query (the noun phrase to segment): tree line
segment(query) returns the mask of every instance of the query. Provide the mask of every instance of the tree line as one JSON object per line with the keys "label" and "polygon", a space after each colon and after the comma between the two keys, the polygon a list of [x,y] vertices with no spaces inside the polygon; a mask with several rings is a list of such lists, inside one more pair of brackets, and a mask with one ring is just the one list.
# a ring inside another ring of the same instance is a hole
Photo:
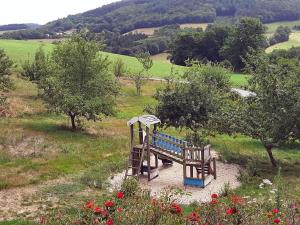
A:
{"label": "tree line", "polygon": [[33,34],[38,35],[34,38],[40,38],[41,34],[46,35],[64,32],[73,29],[81,29],[85,27],[94,33],[99,33],[105,30],[112,32],[123,34],[139,28],[156,27],[186,23],[213,23],[217,18],[232,17],[230,18],[249,17],[259,18],[263,23],[267,23],[279,21],[285,21],[296,20],[300,18],[300,6],[298,0],[287,0],[283,1],[279,0],[217,0],[213,1],[209,0],[191,0],[187,1],[181,0],[132,0],[114,3],[76,15],[72,15],[65,18],[53,21],[37,29],[37,34],[32,30],[25,32],[19,32],[11,34],[6,34],[4,38],[23,38],[28,39],[33,37]]}

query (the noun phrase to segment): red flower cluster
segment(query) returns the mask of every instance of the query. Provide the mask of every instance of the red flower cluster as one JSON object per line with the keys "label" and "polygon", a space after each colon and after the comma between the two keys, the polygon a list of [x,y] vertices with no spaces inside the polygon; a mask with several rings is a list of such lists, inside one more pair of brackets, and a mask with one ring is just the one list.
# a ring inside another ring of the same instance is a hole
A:
{"label": "red flower cluster", "polygon": [[199,214],[198,214],[195,212],[191,213],[188,217],[188,220],[191,222],[199,222],[201,218],[200,218]]}
{"label": "red flower cluster", "polygon": [[276,208],[272,210],[272,213],[277,214],[279,213],[279,209]]}
{"label": "red flower cluster", "polygon": [[232,215],[235,214],[236,210],[233,208],[228,208],[226,211],[227,216],[228,215]]}
{"label": "red flower cluster", "polygon": [[89,201],[85,203],[85,207],[91,209],[95,208],[94,207],[94,201]]}
{"label": "red flower cluster", "polygon": [[217,199],[218,198],[218,194],[215,194],[215,193],[211,195],[212,200],[213,199]]}
{"label": "red flower cluster", "polygon": [[108,208],[110,208],[114,206],[114,202],[112,201],[107,201],[103,204]]}
{"label": "red flower cluster", "polygon": [[114,225],[114,223],[112,219],[110,218],[106,220],[106,225]]}
{"label": "red flower cluster", "polygon": [[278,218],[276,218],[276,220],[275,218],[273,222],[276,224],[278,224],[282,221]]}
{"label": "red flower cluster", "polygon": [[124,197],[124,193],[122,192],[118,192],[116,196],[118,199],[123,199]]}
{"label": "red flower cluster", "polygon": [[170,207],[171,212],[178,214],[181,214],[183,210],[180,206],[180,205],[176,203],[172,203]]}
{"label": "red flower cluster", "polygon": [[218,203],[218,196],[219,198],[218,194],[215,194],[215,193],[211,195],[212,201],[211,199],[210,204],[214,204],[213,205]]}

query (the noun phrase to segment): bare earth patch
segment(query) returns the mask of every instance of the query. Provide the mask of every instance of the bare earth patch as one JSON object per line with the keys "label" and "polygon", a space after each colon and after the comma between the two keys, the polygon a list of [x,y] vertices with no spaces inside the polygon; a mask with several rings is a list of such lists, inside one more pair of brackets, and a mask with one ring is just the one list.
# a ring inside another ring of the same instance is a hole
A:
{"label": "bare earth patch", "polygon": [[[175,163],[169,167],[164,167],[160,162],[159,167],[159,176],[153,180],[149,182],[145,176],[140,177],[140,183],[142,188],[148,189],[151,191],[151,195],[155,196],[158,195],[167,188],[179,188],[188,193],[178,198],[178,202],[184,204],[188,204],[196,201],[201,202],[206,202],[210,201],[210,195],[213,193],[220,193],[224,187],[224,185],[229,184],[232,189],[239,187],[240,183],[237,179],[239,172],[240,168],[238,165],[230,164],[226,164],[219,161],[217,163],[217,179],[212,181],[204,188],[189,187],[183,185],[183,172],[182,165]],[[112,189],[119,189],[122,182],[124,178],[125,170],[124,172],[117,174],[110,181],[111,186],[112,184]]]}
{"label": "bare earth patch", "polygon": [[60,179],[56,180],[50,181],[40,185],[33,185],[24,187],[8,189],[9,190],[0,190],[0,221],[11,220],[17,218],[27,218],[31,219],[38,218],[39,214],[44,210],[49,209],[49,207],[55,207],[55,204],[59,202],[59,199],[55,196],[49,196],[45,199],[40,200],[35,198],[35,194],[42,189],[48,186],[55,184],[61,184],[66,183],[66,179]]}

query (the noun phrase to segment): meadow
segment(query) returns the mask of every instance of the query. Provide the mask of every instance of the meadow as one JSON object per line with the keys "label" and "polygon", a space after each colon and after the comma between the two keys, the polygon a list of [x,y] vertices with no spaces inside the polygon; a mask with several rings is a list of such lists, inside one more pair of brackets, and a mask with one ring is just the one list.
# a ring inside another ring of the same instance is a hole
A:
{"label": "meadow", "polygon": [[[36,51],[41,45],[46,52],[50,52],[54,46],[47,40],[32,40],[28,41],[10,40],[0,40],[0,48],[3,48],[15,63],[19,65],[25,60],[33,58]],[[152,77],[160,78],[164,78],[169,76],[172,68],[176,75],[176,72],[179,76],[183,74],[187,67],[173,65],[167,62],[163,58],[159,58],[154,60],[154,66],[150,69],[149,74]],[[135,73],[141,71],[142,67],[138,60],[134,57],[127,56],[110,53],[102,52],[103,55],[108,57],[111,62],[113,62],[119,58],[121,58],[125,64],[127,73]],[[247,80],[249,76],[242,74],[231,73],[231,81],[234,86],[238,87],[247,85]]]}
{"label": "meadow", "polygon": [[[157,30],[161,28],[162,27],[151,27],[149,28],[144,28],[136,29],[126,33],[126,34],[131,33],[140,33],[150,36],[154,34],[155,30]],[[182,29],[187,28],[202,28],[204,30],[207,28],[208,24],[209,23],[201,23],[197,24],[191,23],[187,23],[185,24],[180,24],[180,28]]]}
{"label": "meadow", "polygon": [[300,47],[300,32],[293,32],[290,36],[289,41],[283,42],[272,46],[266,49],[266,52],[269,53],[275,50],[284,49],[286,50],[291,48],[294,47]]}
{"label": "meadow", "polygon": [[[273,50],[284,49],[289,49],[293,47],[299,47],[300,45],[300,32],[293,30],[290,36],[290,37],[289,41],[288,41],[274,45],[266,49],[266,52],[269,53],[273,51]],[[267,37],[271,37],[279,26],[287,26],[291,28],[291,29],[296,25],[300,25],[300,20],[296,20],[298,21],[292,21],[278,22],[267,24],[265,24],[267,28],[267,34],[266,32]]]}

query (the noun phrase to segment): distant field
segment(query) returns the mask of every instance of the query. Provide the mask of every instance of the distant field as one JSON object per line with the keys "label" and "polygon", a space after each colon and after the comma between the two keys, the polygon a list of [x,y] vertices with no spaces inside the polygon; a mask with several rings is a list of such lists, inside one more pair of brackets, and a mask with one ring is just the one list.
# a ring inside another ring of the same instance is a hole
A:
{"label": "distant field", "polygon": [[300,47],[300,32],[295,32],[291,34],[290,37],[289,41],[277,44],[270,47],[266,49],[266,52],[269,53],[273,51],[273,50],[282,49],[289,49],[293,47]]}
{"label": "distant field", "polygon": [[[42,45],[47,52],[50,52],[53,47],[53,45],[43,40],[22,41],[14,40],[0,40],[0,48],[3,48],[14,61],[15,63],[19,64],[25,60],[33,58],[36,50]],[[154,61],[154,65],[149,72],[150,76],[154,77],[163,78],[169,75],[172,68],[180,74],[182,74],[186,68],[182,66],[173,65],[163,59],[163,56],[157,56]],[[117,58],[121,58],[124,61],[129,73],[135,73],[141,70],[142,68],[136,58],[128,56],[114,54],[112,53],[103,52],[104,55],[108,56],[113,63]],[[234,86],[242,86],[247,84],[247,76],[239,74],[232,74],[231,80]]]}
{"label": "distant field", "polygon": [[155,55],[151,56],[152,59],[155,60],[164,62],[169,63],[171,63],[169,59],[168,61],[168,58],[169,54],[167,53],[162,53]]}
{"label": "distant field", "polygon": [[46,43],[39,41],[30,41],[10,40],[0,40],[0,48],[4,49],[15,63],[19,63],[25,60],[30,59],[34,56],[34,54],[39,47],[43,44],[46,51],[51,51],[52,47],[52,45],[48,43]]}
{"label": "distant field", "polygon": [[[139,33],[142,33],[149,36],[153,35],[155,30],[157,30],[161,28],[162,27],[154,27],[150,28],[144,28],[136,29],[132,31],[129,31],[134,33],[136,32]],[[199,28],[206,29],[208,25],[208,23],[201,23],[199,24],[180,24],[180,28],[182,29],[187,28]]]}
{"label": "distant field", "polygon": [[296,20],[298,21],[292,21],[278,22],[267,24],[265,24],[267,27],[268,28],[267,33],[274,33],[276,31],[277,27],[282,26],[287,26],[291,28],[292,28],[296,25],[300,25],[300,20]]}

